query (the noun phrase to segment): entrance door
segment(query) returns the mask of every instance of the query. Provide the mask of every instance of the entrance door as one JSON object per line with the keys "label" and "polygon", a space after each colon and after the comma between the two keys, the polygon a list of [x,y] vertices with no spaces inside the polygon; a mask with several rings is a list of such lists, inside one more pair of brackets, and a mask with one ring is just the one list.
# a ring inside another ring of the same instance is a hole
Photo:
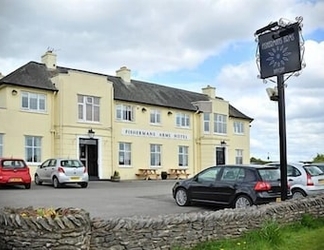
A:
{"label": "entrance door", "polygon": [[99,179],[98,170],[98,140],[96,139],[79,139],[79,149],[80,155],[79,157],[81,161],[87,169],[89,176],[90,180],[94,180]]}
{"label": "entrance door", "polygon": [[225,147],[216,147],[216,165],[221,165],[225,164]]}

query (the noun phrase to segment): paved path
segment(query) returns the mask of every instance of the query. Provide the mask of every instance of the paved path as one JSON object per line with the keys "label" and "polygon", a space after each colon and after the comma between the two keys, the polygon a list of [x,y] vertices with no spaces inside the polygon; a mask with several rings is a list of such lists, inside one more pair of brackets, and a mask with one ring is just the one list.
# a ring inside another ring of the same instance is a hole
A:
{"label": "paved path", "polygon": [[0,207],[25,207],[29,206],[38,207],[51,207],[55,208],[62,207],[75,207],[82,208],[89,212],[91,217],[99,217],[103,218],[137,216],[152,216],[210,210],[212,209],[199,206],[180,207],[176,205],[171,192],[175,180],[155,180],[143,181],[122,181],[118,183],[107,181],[93,181],[89,182],[89,187],[85,189],[72,185],[57,189],[47,185],[37,186],[33,184],[30,190],[26,190],[22,187],[0,187]]}

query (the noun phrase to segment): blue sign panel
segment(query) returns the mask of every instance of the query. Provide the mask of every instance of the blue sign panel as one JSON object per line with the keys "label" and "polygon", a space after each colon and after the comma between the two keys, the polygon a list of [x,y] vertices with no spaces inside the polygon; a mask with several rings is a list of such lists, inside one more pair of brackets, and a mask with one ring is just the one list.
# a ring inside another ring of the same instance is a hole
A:
{"label": "blue sign panel", "polygon": [[259,48],[260,60],[261,78],[263,79],[274,76],[292,72],[301,70],[300,46],[299,31],[299,23],[294,23],[283,28],[263,34],[259,36]]}

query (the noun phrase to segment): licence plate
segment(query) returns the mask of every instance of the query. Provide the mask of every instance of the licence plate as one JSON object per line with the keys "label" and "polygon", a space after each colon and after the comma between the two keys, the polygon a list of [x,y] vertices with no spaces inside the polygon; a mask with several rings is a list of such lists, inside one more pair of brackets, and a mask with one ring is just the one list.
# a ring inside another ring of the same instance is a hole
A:
{"label": "licence plate", "polygon": [[22,182],[22,179],[20,178],[11,178],[10,177],[9,182]]}
{"label": "licence plate", "polygon": [[277,197],[276,200],[276,202],[281,202],[281,197]]}
{"label": "licence plate", "polygon": [[324,179],[320,179],[319,181],[318,179],[319,184],[324,184]]}
{"label": "licence plate", "polygon": [[80,180],[80,177],[70,177],[70,180],[76,181],[74,180]]}

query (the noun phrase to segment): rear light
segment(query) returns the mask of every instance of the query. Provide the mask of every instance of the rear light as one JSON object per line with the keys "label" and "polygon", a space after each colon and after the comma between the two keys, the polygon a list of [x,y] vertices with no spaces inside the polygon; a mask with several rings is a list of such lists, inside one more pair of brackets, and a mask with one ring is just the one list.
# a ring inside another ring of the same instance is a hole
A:
{"label": "rear light", "polygon": [[256,191],[267,191],[271,190],[271,186],[270,183],[263,181],[259,181],[255,184],[254,189]]}
{"label": "rear light", "polygon": [[58,170],[59,173],[65,173],[64,169],[61,167],[59,167]]}
{"label": "rear light", "polygon": [[314,184],[311,178],[311,176],[308,172],[307,175],[307,186],[313,186]]}

